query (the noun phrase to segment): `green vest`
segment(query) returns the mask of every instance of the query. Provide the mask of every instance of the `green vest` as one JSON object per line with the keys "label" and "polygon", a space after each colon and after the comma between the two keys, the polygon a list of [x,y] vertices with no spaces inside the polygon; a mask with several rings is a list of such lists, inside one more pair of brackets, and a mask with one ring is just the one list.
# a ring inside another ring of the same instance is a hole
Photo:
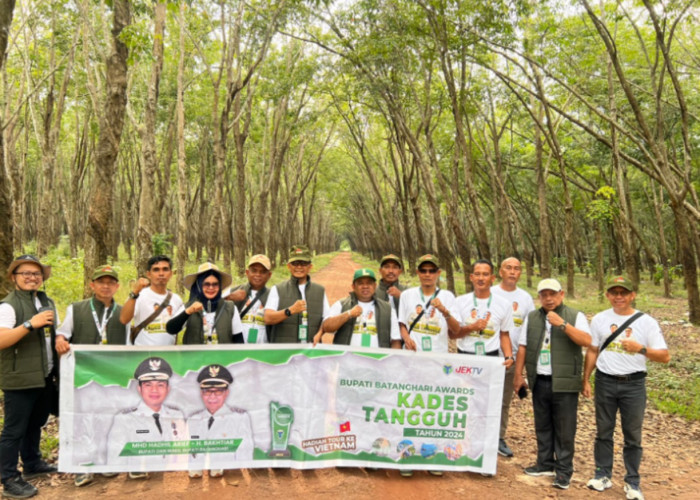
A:
{"label": "green vest", "polygon": [[[71,340],[71,344],[101,344],[101,336],[95,323],[90,304],[93,299],[88,299],[73,304],[73,328]],[[114,308],[107,323],[106,332],[107,344],[114,345],[126,345],[126,327],[120,322],[119,318],[121,307],[115,303]],[[98,300],[94,300],[93,304],[99,321],[103,320],[105,307],[103,303]]]}
{"label": "green vest", "polygon": [[[387,292],[387,289],[392,286],[394,286],[402,292],[409,288],[405,285],[401,285],[398,281],[392,284],[387,284],[380,280],[379,279],[378,285],[375,292],[375,297],[381,300],[391,303],[390,297]],[[400,301],[400,296],[398,299],[394,299],[395,305],[395,310],[398,312]]]}
{"label": "green vest", "polygon": [[[11,390],[37,388],[45,387],[45,380],[49,375],[45,333],[45,329],[49,328],[52,346],[55,345],[55,330],[53,326],[40,328],[30,332],[13,345],[0,350],[0,388],[4,390]],[[13,307],[16,317],[14,328],[29,320],[38,312],[34,302],[34,292],[15,290],[5,297],[1,302],[9,304]],[[43,307],[49,306],[55,310],[54,302],[43,292],[39,291],[35,293]],[[54,355],[54,366],[58,366],[56,360]]]}
{"label": "green vest", "polygon": [[[307,339],[309,343],[320,327],[323,317],[323,308],[325,291],[322,286],[311,282],[311,278],[307,277],[305,288],[308,326]],[[268,337],[271,343],[298,343],[298,331],[303,315],[299,313],[286,318],[278,324],[272,326],[271,333]],[[294,277],[276,286],[279,297],[278,310],[283,310],[292,306],[297,300],[301,300],[302,296],[298,286],[298,280]]]}
{"label": "green vest", "polygon": [[[245,283],[247,284],[237,286],[237,287],[231,289],[231,293],[240,289],[244,289],[246,293],[246,297],[243,301],[234,302],[240,314],[245,308],[246,303],[251,294],[251,287],[249,283]],[[263,287],[263,289],[258,291],[257,300],[263,307],[266,303],[269,293],[269,289],[267,287]]]}
{"label": "green vest", "polygon": [[[389,303],[383,300],[377,299],[375,295],[375,312],[379,347],[384,348],[391,348],[391,307]],[[333,344],[350,345],[356,318],[350,318],[344,325],[339,328],[334,337]],[[349,296],[341,300],[341,313],[349,310],[358,304],[357,298],[354,292],[351,292]]]}
{"label": "green vest", "polygon": [[[217,309],[215,313],[215,322],[214,326],[218,339],[218,343],[225,343],[229,344],[233,342],[232,321],[234,316],[235,306],[232,302],[224,300],[222,297],[218,302]],[[202,312],[196,312],[189,316],[185,324],[185,332],[183,336],[183,344],[201,345],[205,343]],[[185,307],[189,307],[192,303],[188,303]]]}
{"label": "green vest", "polygon": [[[553,392],[579,392],[582,388],[582,363],[583,359],[582,348],[570,339],[561,328],[552,325],[551,330],[550,357],[552,369],[552,383]],[[545,324],[546,312],[541,308],[529,313],[527,320],[527,339],[525,363],[529,385],[532,391],[535,386],[537,371],[537,362],[545,335]],[[562,304],[553,311],[574,327],[579,311]]]}

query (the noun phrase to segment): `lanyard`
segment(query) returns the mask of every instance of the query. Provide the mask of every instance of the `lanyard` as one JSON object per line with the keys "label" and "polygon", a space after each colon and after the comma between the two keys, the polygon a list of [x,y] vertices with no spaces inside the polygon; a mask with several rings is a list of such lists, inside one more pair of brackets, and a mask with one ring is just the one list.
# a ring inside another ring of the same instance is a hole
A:
{"label": "lanyard", "polygon": [[[492,300],[493,294],[490,294],[488,298],[487,305],[487,314],[490,307]],[[478,311],[477,299],[475,294],[473,294],[473,304],[474,308]]]}
{"label": "lanyard", "polygon": [[94,322],[100,336],[103,341],[106,339],[106,330],[107,324],[110,319],[113,312],[115,308],[113,303],[109,308],[106,308],[103,314],[102,322],[99,321],[94,305],[94,296],[90,301],[90,306],[93,317]]}
{"label": "lanyard", "polygon": [[426,300],[421,288],[419,288],[419,291],[422,302],[426,303],[426,305],[434,298],[437,296],[439,289],[440,288],[436,288],[436,290],[430,297],[426,302]]}

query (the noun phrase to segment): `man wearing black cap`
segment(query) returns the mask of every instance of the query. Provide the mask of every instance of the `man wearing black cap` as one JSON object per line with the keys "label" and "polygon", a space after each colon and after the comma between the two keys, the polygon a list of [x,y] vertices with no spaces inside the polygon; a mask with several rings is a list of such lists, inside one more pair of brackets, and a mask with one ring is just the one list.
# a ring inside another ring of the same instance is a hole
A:
{"label": "man wearing black cap", "polygon": [[229,453],[197,453],[191,464],[198,468],[190,471],[188,475],[192,478],[202,477],[202,469],[209,469],[210,477],[219,477],[223,475],[223,469],[213,467],[231,460],[253,460],[254,445],[252,425],[249,414],[244,410],[226,405],[230,392],[229,386],[233,381],[233,377],[227,368],[219,364],[213,364],[205,367],[201,370],[197,378],[203,403],[205,408],[191,416],[188,422],[189,431],[191,440],[241,439],[241,443],[233,454]]}
{"label": "man wearing black cap", "polygon": [[376,298],[387,301],[391,304],[394,310],[398,313],[401,293],[408,288],[399,283],[399,278],[403,271],[401,260],[397,255],[389,254],[381,258],[379,272],[381,277],[376,290]]}
{"label": "man wearing black cap", "polygon": [[[639,468],[642,456],[642,427],[646,403],[646,391],[645,384],[647,360],[669,363],[670,355],[658,322],[649,315],[638,312],[633,306],[636,295],[632,282],[624,277],[618,276],[608,281],[606,295],[612,307],[596,315],[591,322],[592,342],[586,353],[582,394],[590,399],[592,391],[589,379],[595,368],[595,401],[597,434],[594,447],[595,475],[586,485],[599,492],[612,487],[613,445],[613,436],[616,424],[616,416],[619,409],[624,442],[623,457],[626,470],[624,490],[628,500],[643,500],[640,484]],[[618,329],[621,330],[614,338],[610,338]]]}
{"label": "man wearing black cap", "polygon": [[[23,255],[14,260],[8,268],[8,276],[16,288],[0,302],[0,387],[4,394],[4,420],[0,443],[0,470],[3,486],[3,496],[15,498],[26,498],[37,494],[38,490],[25,480],[57,472],[56,468],[43,461],[40,450],[41,427],[45,424],[49,415],[53,380],[54,355],[47,343],[46,333],[50,333],[50,338],[55,338],[54,323],[56,316],[54,302],[39,290],[51,274],[51,268],[32,255]],[[21,454],[23,464],[23,474],[18,471],[18,459]]]}
{"label": "man wearing black cap", "polygon": [[[108,437],[108,457],[110,465],[126,464],[140,468],[149,465],[165,469],[168,463],[167,459],[178,460],[178,455],[152,455],[134,456],[122,455],[129,443],[172,441],[188,439],[183,412],[176,407],[164,403],[170,391],[169,381],[173,374],[171,366],[161,357],[149,357],[139,364],[135,371],[134,376],[138,383],[137,389],[142,400],[136,407],[128,408],[115,415]],[[144,474],[130,473],[131,478],[143,478]]]}

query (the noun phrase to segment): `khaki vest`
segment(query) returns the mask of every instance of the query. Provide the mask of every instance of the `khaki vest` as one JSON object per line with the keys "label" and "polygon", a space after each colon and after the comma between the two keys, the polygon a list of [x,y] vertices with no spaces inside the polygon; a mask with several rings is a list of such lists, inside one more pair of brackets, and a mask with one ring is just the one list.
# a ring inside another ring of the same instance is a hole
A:
{"label": "khaki vest", "polygon": [[[307,276],[307,282],[305,288],[308,322],[307,341],[311,341],[313,337],[320,328],[323,317],[323,307],[325,291],[322,286],[311,282],[311,278]],[[298,331],[302,318],[302,313],[285,318],[281,323],[272,326],[269,338],[271,343],[298,343]],[[277,285],[279,300],[278,310],[283,310],[289,307],[302,298],[297,279],[293,277],[289,280]]]}
{"label": "khaki vest", "polygon": [[[376,318],[378,341],[379,348],[391,348],[391,307],[388,302],[378,299],[377,300],[375,295],[375,302],[374,307]],[[356,318],[350,318],[344,325],[339,328],[334,337],[333,344],[346,345],[350,345]],[[341,313],[352,309],[358,302],[355,294],[352,291],[349,296],[341,300]]]}
{"label": "khaki vest", "polygon": [[[381,300],[391,303],[390,297],[387,292],[387,290],[390,286],[394,286],[402,292],[406,290],[408,287],[397,282],[389,285],[380,280],[376,289],[375,293],[375,297]],[[394,299],[395,305],[395,311],[398,312],[400,303],[400,296],[398,299]]]}
{"label": "khaki vest", "polygon": [[[71,340],[71,344],[101,344],[101,338],[94,320],[90,304],[93,299],[88,299],[73,304],[73,330]],[[114,309],[107,324],[106,331],[107,344],[114,345],[126,345],[126,327],[120,322],[119,318],[121,306],[114,304]],[[93,304],[99,321],[103,319],[105,307],[103,303],[98,300],[94,300]]]}
{"label": "khaki vest", "polygon": [[[233,343],[232,323],[235,305],[231,302],[220,298],[218,302],[217,309],[215,313],[215,322],[214,326],[218,339],[218,343]],[[205,343],[202,312],[196,312],[189,316],[185,324],[185,331],[183,337],[183,344],[187,344],[200,345]],[[189,307],[190,303],[184,307]]]}

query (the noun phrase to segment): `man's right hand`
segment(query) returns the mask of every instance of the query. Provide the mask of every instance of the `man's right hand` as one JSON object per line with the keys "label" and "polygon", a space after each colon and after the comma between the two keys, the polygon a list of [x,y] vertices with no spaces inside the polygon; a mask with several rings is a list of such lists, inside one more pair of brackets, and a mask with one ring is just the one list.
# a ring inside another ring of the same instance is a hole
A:
{"label": "man's right hand", "polygon": [[409,336],[403,338],[404,342],[404,345],[407,350],[410,350],[417,351],[417,347],[416,344],[413,339]]}
{"label": "man's right hand", "polygon": [[143,289],[148,287],[149,285],[150,287],[150,280],[144,277],[140,277],[139,279],[134,281],[132,285],[132,292],[136,295],[138,295]]}
{"label": "man's right hand", "polygon": [[356,318],[362,315],[362,310],[361,306],[357,305],[355,305],[350,311],[349,309],[349,313],[351,317]]}
{"label": "man's right hand", "polygon": [[70,344],[61,334],[56,336],[55,345],[56,351],[60,356],[70,351]]}
{"label": "man's right hand", "polygon": [[581,392],[583,396],[590,399],[592,395],[592,390],[591,385],[589,381],[584,381],[583,383],[583,387]]}
{"label": "man's right hand", "polygon": [[236,302],[240,302],[246,298],[246,291],[243,289],[238,289],[227,296],[226,295],[225,300]]}
{"label": "man's right hand", "polygon": [[293,314],[297,314],[301,313],[306,310],[306,301],[302,300],[298,300],[290,307],[289,308],[291,313]]}
{"label": "man's right hand", "polygon": [[524,377],[520,374],[516,373],[514,377],[514,379],[513,386],[515,394],[516,392],[517,394],[521,387],[525,386],[525,381]]}
{"label": "man's right hand", "polygon": [[387,288],[387,294],[397,299],[399,298],[402,292],[397,287],[393,286]]}
{"label": "man's right hand", "polygon": [[34,315],[30,320],[31,325],[32,324],[33,328],[41,328],[45,326],[52,325],[54,320],[54,314],[53,310],[47,310]]}
{"label": "man's right hand", "polygon": [[185,310],[186,314],[190,315],[203,310],[203,305],[200,301],[196,301],[193,303]]}

